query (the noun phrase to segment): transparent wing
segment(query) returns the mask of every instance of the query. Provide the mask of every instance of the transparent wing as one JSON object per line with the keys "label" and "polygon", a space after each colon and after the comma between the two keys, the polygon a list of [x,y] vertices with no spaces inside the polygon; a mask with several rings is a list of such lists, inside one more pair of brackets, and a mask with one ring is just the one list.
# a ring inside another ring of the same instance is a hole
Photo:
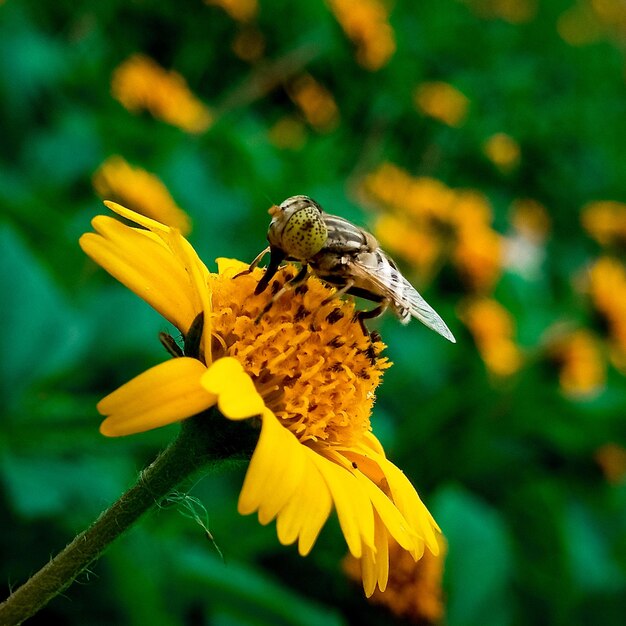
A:
{"label": "transparent wing", "polygon": [[403,322],[407,323],[412,316],[453,343],[457,343],[454,336],[438,313],[431,307],[419,293],[399,271],[392,260],[379,248],[373,252],[355,255],[351,265],[353,277],[356,281],[355,285],[362,288],[384,296],[390,300],[392,307]]}

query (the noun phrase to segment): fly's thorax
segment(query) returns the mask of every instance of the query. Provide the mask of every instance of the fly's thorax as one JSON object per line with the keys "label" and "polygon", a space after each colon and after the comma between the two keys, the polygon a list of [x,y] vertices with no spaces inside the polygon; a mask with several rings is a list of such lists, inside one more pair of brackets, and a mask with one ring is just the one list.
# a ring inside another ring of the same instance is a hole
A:
{"label": "fly's thorax", "polygon": [[328,236],[328,231],[323,219],[321,210],[318,204],[306,196],[295,196],[286,200],[278,206],[272,207],[269,211],[273,218],[268,233],[269,244],[280,249],[290,258],[301,260],[308,260],[317,254],[325,246]]}

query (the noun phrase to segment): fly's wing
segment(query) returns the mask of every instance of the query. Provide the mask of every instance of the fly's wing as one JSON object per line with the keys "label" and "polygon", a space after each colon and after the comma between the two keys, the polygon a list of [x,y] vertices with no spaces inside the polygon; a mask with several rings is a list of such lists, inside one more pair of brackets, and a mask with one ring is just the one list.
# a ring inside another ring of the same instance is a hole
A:
{"label": "fly's wing", "polygon": [[324,250],[333,252],[351,254],[367,251],[373,251],[379,246],[375,239],[372,235],[347,220],[340,217],[326,213],[322,213],[323,219],[328,231],[327,241],[324,246]]}
{"label": "fly's wing", "polygon": [[440,316],[425,300],[400,272],[393,261],[379,248],[373,252],[356,254],[351,261],[351,274],[355,281],[356,286],[388,298],[391,306],[403,323],[407,323],[412,316],[453,343],[457,343],[454,336]]}

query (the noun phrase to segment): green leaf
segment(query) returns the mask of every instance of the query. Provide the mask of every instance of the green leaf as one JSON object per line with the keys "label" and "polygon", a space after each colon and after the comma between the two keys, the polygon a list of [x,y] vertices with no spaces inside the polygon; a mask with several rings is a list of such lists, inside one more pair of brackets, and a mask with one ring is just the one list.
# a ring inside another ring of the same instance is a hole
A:
{"label": "green leaf", "polygon": [[506,525],[498,512],[491,507],[460,487],[447,487],[438,493],[431,508],[449,544],[449,550],[445,566],[445,577],[448,596],[447,613],[449,626],[503,626],[512,622],[513,613],[511,580],[512,574],[511,545]]}

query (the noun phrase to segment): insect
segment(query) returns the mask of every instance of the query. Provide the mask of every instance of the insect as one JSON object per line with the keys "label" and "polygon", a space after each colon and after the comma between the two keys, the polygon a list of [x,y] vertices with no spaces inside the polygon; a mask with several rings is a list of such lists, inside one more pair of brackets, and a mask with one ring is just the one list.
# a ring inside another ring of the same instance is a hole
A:
{"label": "insect", "polygon": [[263,292],[283,261],[298,261],[301,265],[301,270],[274,295],[259,317],[269,310],[273,303],[306,278],[310,271],[324,281],[337,287],[337,291],[325,302],[345,294],[355,295],[379,304],[371,311],[359,311],[358,317],[365,331],[363,320],[378,317],[389,307],[404,325],[413,317],[452,342],[457,341],[443,320],[399,271],[395,263],[380,247],[374,236],[343,218],[326,213],[319,204],[307,196],[295,195],[268,210],[272,218],[267,235],[269,246],[254,259],[246,273],[251,272],[269,251],[270,260],[265,273],[254,290],[257,295]]}

